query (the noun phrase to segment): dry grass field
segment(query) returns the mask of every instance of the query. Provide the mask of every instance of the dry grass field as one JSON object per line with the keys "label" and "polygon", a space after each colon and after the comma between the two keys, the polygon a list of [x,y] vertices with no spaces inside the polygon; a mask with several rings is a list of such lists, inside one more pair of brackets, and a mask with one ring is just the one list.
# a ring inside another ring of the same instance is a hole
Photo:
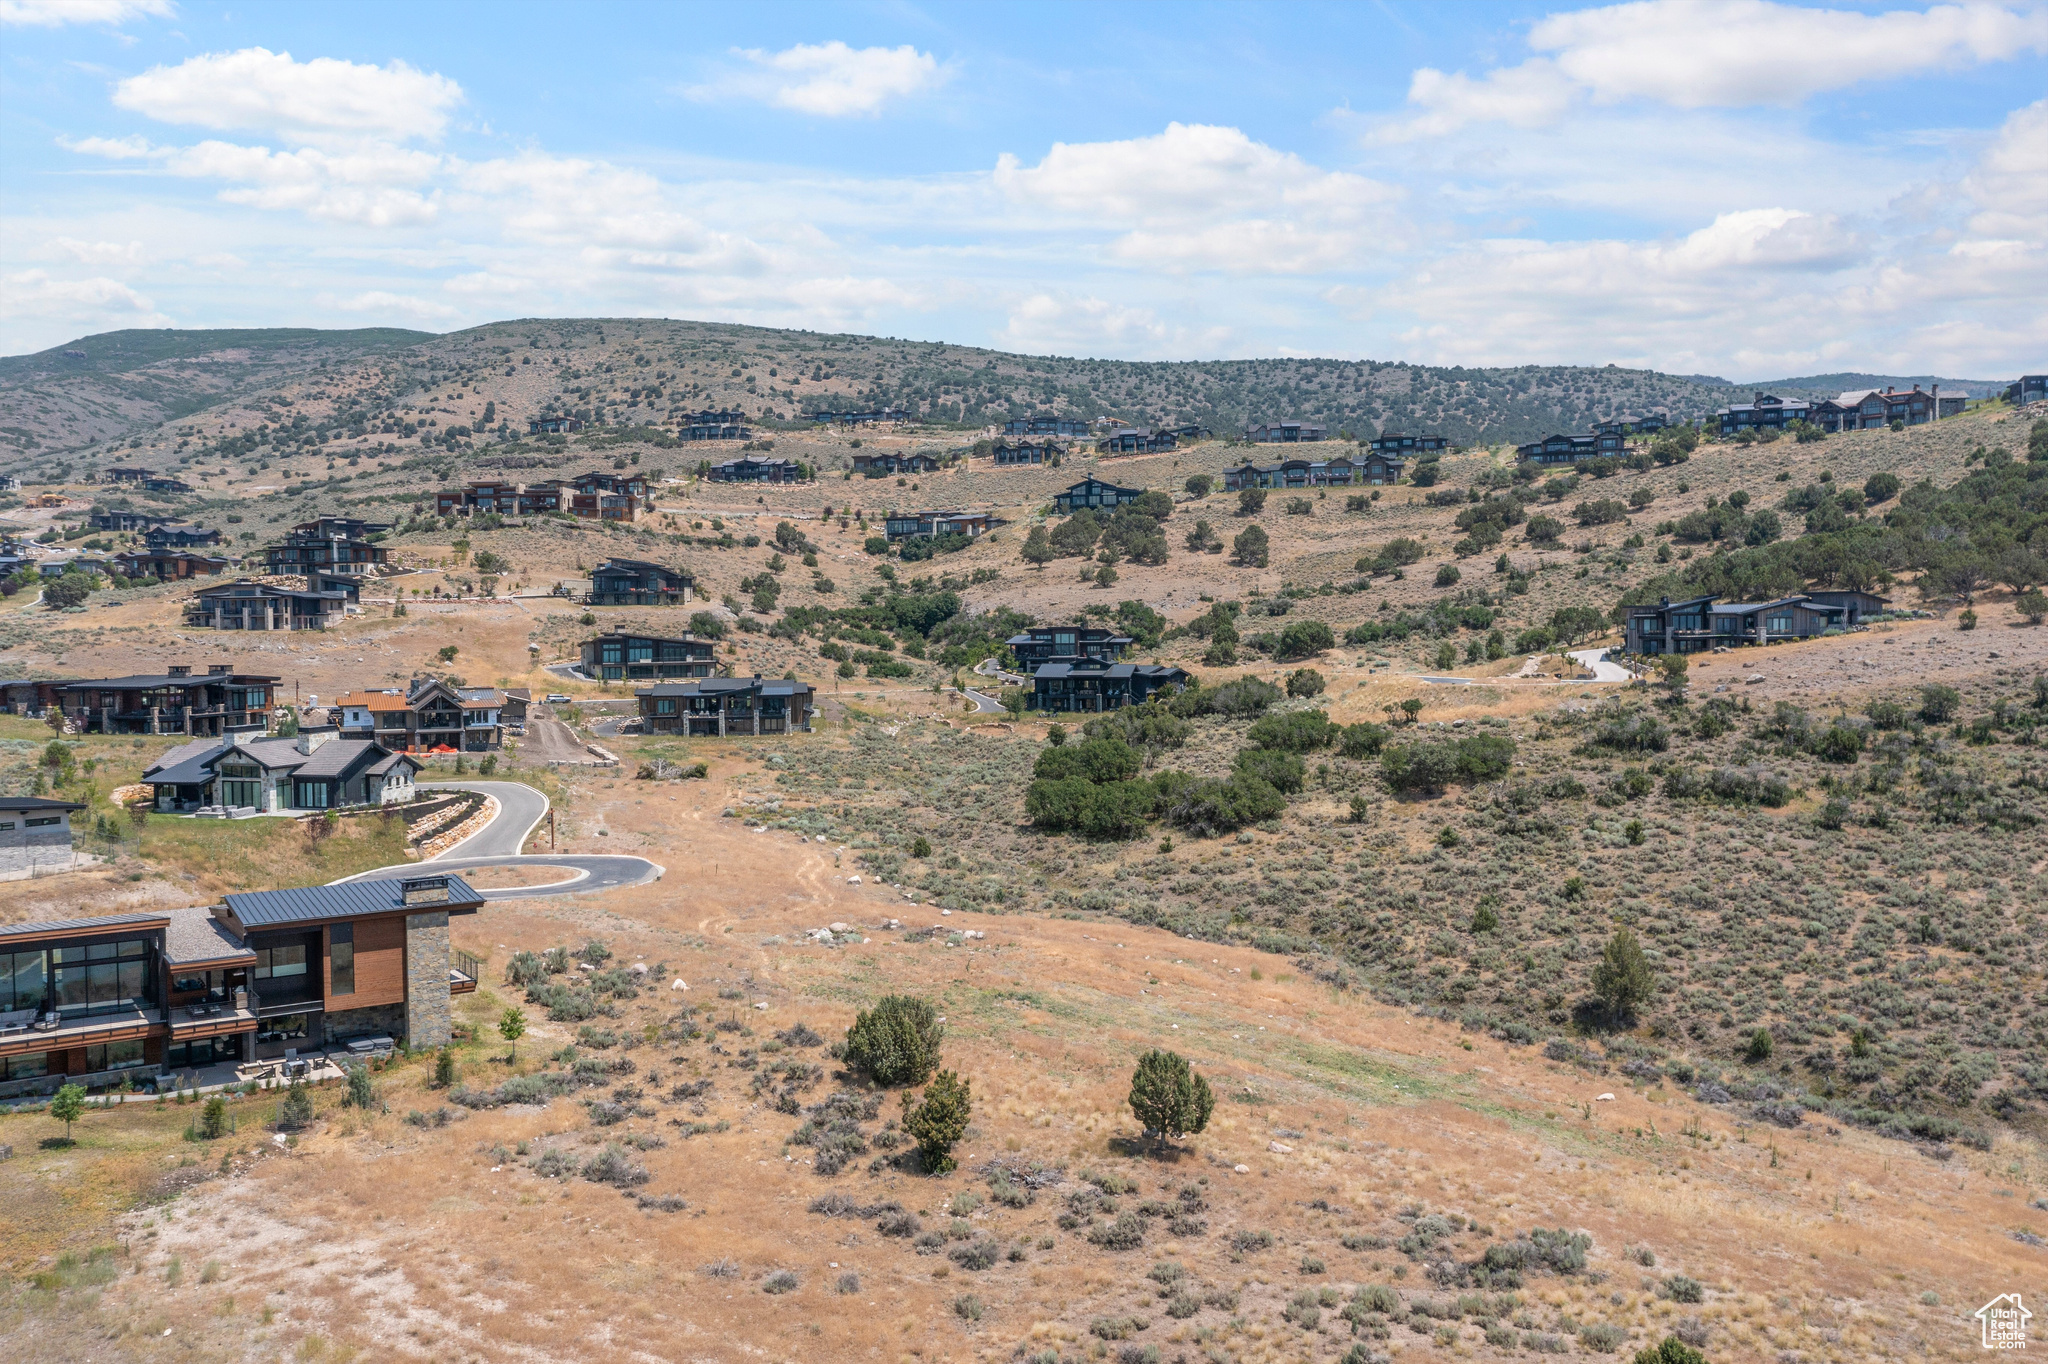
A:
{"label": "dry grass field", "polygon": [[[601,439],[546,451],[542,478],[632,459],[661,476],[658,515],[629,531],[540,520],[488,528],[414,516],[424,490],[486,467],[369,449],[210,460],[202,514],[232,521],[238,550],[320,511],[388,517],[401,574],[326,635],[207,634],[180,626],[181,588],[98,592],[78,613],[0,602],[4,676],[101,676],[215,662],[275,675],[294,704],[432,673],[622,703],[631,693],[560,672],[597,628],[679,633],[700,609],[719,618],[722,667],[816,682],[825,712],[815,733],[767,741],[604,736],[620,767],[544,766],[515,748],[498,772],[548,792],[562,851],[646,854],[669,874],[632,890],[492,905],[455,934],[490,963],[485,989],[460,1001],[459,1089],[435,1088],[431,1056],[385,1068],[367,1110],[324,1088],[309,1128],[278,1132],[275,1093],[235,1099],[230,1136],[197,1139],[189,1103],[89,1108],[69,1146],[47,1112],[0,1114],[0,1332],[25,1359],[1250,1362],[1632,1355],[1674,1333],[1720,1364],[1959,1358],[1977,1351],[1973,1309],[2000,1292],[2048,1293],[2048,1000],[2041,758],[2048,637],[1995,581],[1972,595],[1893,583],[1896,619],[1810,642],[1696,656],[1683,701],[1640,683],[1594,682],[1552,642],[1494,650],[1571,606],[1596,609],[1717,552],[1662,527],[1743,492],[1760,509],[1807,485],[1963,480],[1991,447],[2025,450],[2027,426],[1998,411],[1915,431],[1698,448],[1687,462],[1589,480],[1527,508],[1566,520],[1589,497],[1631,502],[1628,518],[1459,555],[1456,499],[1508,478],[1510,451],[1482,446],[1448,455],[1433,493],[1403,485],[1352,511],[1342,490],[1250,514],[1185,482],[1273,451],[1208,441],[1163,456],[850,480],[850,435],[775,435],[824,476],[796,488],[708,485],[691,472],[707,451]],[[1187,666],[1206,686],[1315,668],[1323,689],[1258,705],[1321,736],[1290,756],[1267,748],[1253,711],[1205,711],[1133,738],[1139,781],[1223,779],[1248,760],[1291,778],[1284,809],[1208,837],[1155,812],[1133,837],[1092,839],[1032,826],[1026,794],[1054,735],[1046,720],[972,713],[947,654],[989,612],[1103,620],[1133,602],[1166,620],[1139,657]],[[78,822],[94,870],[0,887],[0,922],[209,901],[225,891],[322,881],[406,856],[397,831],[361,820],[315,846],[296,822],[131,821],[111,798],[174,739],[74,737],[0,718],[0,790],[51,782],[93,806]],[[833,1053],[857,1011],[889,992],[925,997],[945,1018],[944,1064],[973,1087],[958,1172],[927,1178],[906,1155],[898,1094],[873,1091]],[[1164,564],[1029,563],[1019,553],[1057,491],[1087,473],[1175,494]],[[1137,1056],[1159,1046],[1188,1056],[1218,1096],[1205,1131],[1149,1149],[1125,1099]],[[682,610],[591,608],[545,593],[617,555],[688,566],[703,599]],[[987,508],[1003,523],[981,543],[918,563],[868,553],[879,515],[910,506]],[[1655,987],[1630,1016],[1593,1006],[1593,968],[1618,928],[1640,939]],[[1485,777],[1404,787],[1387,755],[1480,738],[1506,745]],[[523,366],[503,384],[437,374],[415,395],[452,418],[553,393]],[[605,950],[597,988],[506,983],[515,952]],[[931,636],[816,614],[953,593],[959,614]],[[281,381],[296,404],[333,411],[390,377],[370,368]],[[1265,567],[1184,547],[1195,522],[1269,537]],[[1287,660],[1248,641],[1305,620],[1329,626],[1332,648]],[[1245,643],[1225,666],[1191,624],[1230,603]],[[486,550],[509,561],[495,597],[446,600]],[[211,415],[202,444],[280,411],[269,401]],[[1423,546],[1397,575],[1358,567],[1397,537]],[[709,765],[705,780],[636,779],[654,758]],[[530,1023],[511,1060],[495,1023],[512,1006]],[[534,885],[553,873],[492,868],[478,886]],[[785,519],[817,556],[772,558]],[[880,433],[861,448],[918,448],[932,436]],[[34,532],[78,517],[10,508]],[[750,605],[764,576],[782,586],[773,610]]]}

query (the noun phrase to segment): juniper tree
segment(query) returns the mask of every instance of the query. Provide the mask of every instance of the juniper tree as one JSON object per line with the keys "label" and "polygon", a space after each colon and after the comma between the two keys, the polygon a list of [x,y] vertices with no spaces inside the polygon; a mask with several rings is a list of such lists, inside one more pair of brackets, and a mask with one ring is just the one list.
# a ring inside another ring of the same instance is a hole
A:
{"label": "juniper tree", "polygon": [[1199,1132],[1205,1128],[1214,1106],[1214,1095],[1208,1083],[1178,1053],[1156,1049],[1143,1054],[1134,1070],[1128,1102],[1147,1134],[1155,1143]]}

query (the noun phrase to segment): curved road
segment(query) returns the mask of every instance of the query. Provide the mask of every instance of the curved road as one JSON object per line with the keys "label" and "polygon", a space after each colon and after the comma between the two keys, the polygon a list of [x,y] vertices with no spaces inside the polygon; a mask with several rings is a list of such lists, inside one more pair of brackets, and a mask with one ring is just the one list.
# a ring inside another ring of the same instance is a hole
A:
{"label": "curved road", "polygon": [[627,855],[521,854],[526,839],[548,813],[549,802],[543,793],[522,783],[497,781],[421,783],[428,788],[477,791],[494,797],[500,802],[500,814],[481,830],[440,855],[425,862],[394,864],[342,880],[391,879],[421,875],[423,870],[460,871],[485,867],[521,866],[556,867],[567,873],[565,879],[548,884],[481,890],[486,900],[506,900],[589,893],[642,884],[659,879],[666,869],[645,858]]}
{"label": "curved road", "polygon": [[1572,651],[1566,656],[1594,671],[1596,682],[1625,682],[1633,680],[1633,674],[1622,665],[1604,660],[1604,656],[1608,651],[1607,647]]}

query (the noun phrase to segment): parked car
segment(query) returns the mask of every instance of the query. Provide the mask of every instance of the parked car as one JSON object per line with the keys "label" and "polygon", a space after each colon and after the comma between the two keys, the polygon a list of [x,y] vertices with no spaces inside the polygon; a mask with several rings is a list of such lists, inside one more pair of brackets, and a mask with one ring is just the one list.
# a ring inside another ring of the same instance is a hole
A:
{"label": "parked car", "polygon": [[549,693],[546,698],[547,704],[568,704],[572,703],[572,698],[566,694],[556,693]]}

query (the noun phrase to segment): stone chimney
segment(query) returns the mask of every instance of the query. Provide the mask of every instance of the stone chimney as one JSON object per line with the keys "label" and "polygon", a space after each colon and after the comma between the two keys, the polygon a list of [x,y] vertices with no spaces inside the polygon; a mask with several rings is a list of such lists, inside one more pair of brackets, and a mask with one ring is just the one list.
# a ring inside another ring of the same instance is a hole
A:
{"label": "stone chimney", "polygon": [[325,743],[338,738],[338,730],[337,726],[329,726],[302,727],[297,736],[296,751],[303,755],[310,755]]}

